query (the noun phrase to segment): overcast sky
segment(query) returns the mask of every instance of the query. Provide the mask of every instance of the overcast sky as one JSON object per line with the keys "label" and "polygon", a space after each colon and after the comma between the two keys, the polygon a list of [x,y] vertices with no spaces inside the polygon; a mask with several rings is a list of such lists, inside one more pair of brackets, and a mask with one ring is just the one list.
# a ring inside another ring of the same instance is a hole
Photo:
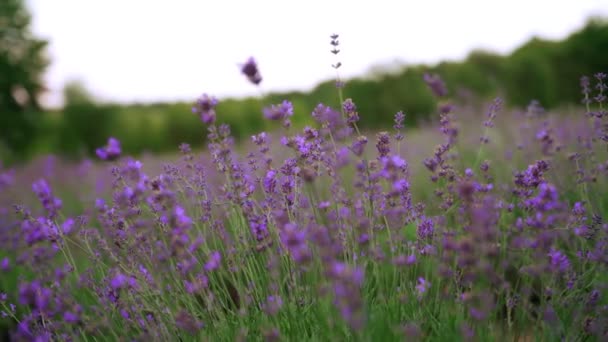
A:
{"label": "overcast sky", "polygon": [[252,55],[257,59],[264,79],[262,85],[263,91],[308,90],[318,83],[336,75],[330,65],[334,60],[329,51],[329,34],[340,33],[342,72],[345,77],[361,75],[375,65],[397,61],[405,63],[432,63],[445,59],[460,59],[473,49],[480,48],[508,53],[534,35],[551,39],[560,39],[584,25],[590,15],[608,16],[608,0],[451,0],[399,1],[379,0],[321,1],[235,0],[199,1],[177,0],[170,1],[150,0],[26,0],[33,15],[33,29],[36,34],[50,40],[49,52],[52,62],[45,77],[50,90],[44,101],[46,105],[55,106],[61,103],[61,89],[68,79],[81,79],[93,94],[103,100],[121,102],[136,102],[184,100],[192,101],[203,91],[221,97],[260,94],[239,72],[238,65]]}

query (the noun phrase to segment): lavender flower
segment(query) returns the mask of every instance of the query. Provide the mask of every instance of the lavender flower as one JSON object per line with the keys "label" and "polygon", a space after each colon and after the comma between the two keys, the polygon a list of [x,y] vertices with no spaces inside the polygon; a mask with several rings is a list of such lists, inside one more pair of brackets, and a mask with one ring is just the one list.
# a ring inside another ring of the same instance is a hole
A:
{"label": "lavender flower", "polygon": [[435,96],[439,97],[443,97],[447,95],[448,94],[447,89],[445,84],[439,75],[435,74],[433,74],[425,73],[423,77],[423,78],[425,82],[432,91]]}
{"label": "lavender flower", "polygon": [[214,123],[216,119],[216,115],[215,108],[219,102],[215,97],[212,97],[206,94],[204,94],[198,98],[194,107],[192,107],[192,112],[200,116],[201,120],[204,124],[210,125]]}
{"label": "lavender flower", "polygon": [[432,284],[422,277],[418,277],[417,283],[415,287],[417,294],[418,298],[421,299],[430,287],[431,285]]}
{"label": "lavender flower", "polygon": [[96,150],[96,153],[99,158],[103,160],[109,160],[109,161],[117,159],[121,153],[121,146],[119,141],[115,137],[110,137],[108,140],[107,145]]}
{"label": "lavender flower", "polygon": [[261,75],[258,68],[257,64],[254,58],[250,57],[242,66],[241,68],[241,72],[245,75],[250,82],[257,86],[261,83],[262,79]]}
{"label": "lavender flower", "polygon": [[283,120],[293,116],[293,106],[291,102],[284,100],[281,104],[277,105],[271,105],[270,107],[264,108],[263,113],[266,118],[272,120]]}
{"label": "lavender flower", "polygon": [[215,251],[210,254],[209,259],[205,265],[205,270],[207,271],[211,271],[215,270],[219,267],[221,260],[221,255],[219,251]]}
{"label": "lavender flower", "polygon": [[350,98],[345,100],[342,106],[347,118],[347,122],[350,124],[353,124],[359,121],[359,114],[358,114],[356,106],[353,101]]}
{"label": "lavender flower", "polygon": [[48,214],[50,219],[54,218],[62,207],[62,203],[61,199],[54,197],[51,189],[48,183],[44,179],[40,179],[32,184],[32,188]]}
{"label": "lavender flower", "polygon": [[565,255],[561,252],[557,250],[553,250],[548,254],[550,258],[550,264],[553,270],[557,272],[566,272],[570,267],[570,262],[566,255]]}
{"label": "lavender flower", "polygon": [[417,231],[418,238],[422,241],[428,240],[432,239],[432,238],[434,234],[434,223],[432,219],[423,216],[421,219],[420,223],[418,224]]}

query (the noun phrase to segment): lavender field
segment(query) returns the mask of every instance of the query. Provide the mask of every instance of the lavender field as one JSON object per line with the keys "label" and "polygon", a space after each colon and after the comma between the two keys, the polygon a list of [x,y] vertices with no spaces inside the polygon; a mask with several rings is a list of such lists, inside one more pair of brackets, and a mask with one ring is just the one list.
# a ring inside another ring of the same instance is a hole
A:
{"label": "lavender field", "polygon": [[[112,138],[97,151],[98,159],[72,163],[50,156],[13,169],[0,168],[0,340],[18,341],[490,341],[608,341],[608,126],[606,74],[580,75],[582,105],[565,111],[546,111],[534,100],[525,110],[510,109],[499,97],[481,109],[454,103],[439,75],[426,75],[424,80],[439,100],[433,122],[415,129],[403,129],[404,112],[395,113],[392,131],[360,131],[357,120],[372,113],[357,112],[357,99],[348,97],[338,76],[336,94],[340,107],[321,104],[314,108],[294,108],[289,100],[260,109],[260,120],[276,121],[276,131],[256,134],[245,144],[236,144],[227,125],[216,124],[218,98],[202,94],[192,109],[208,130],[208,148],[193,152],[187,144],[179,146],[180,155],[132,158],[121,153],[120,141]],[[255,85],[263,80],[253,58],[240,70]],[[316,124],[297,131],[289,121],[296,115],[311,115]]]}

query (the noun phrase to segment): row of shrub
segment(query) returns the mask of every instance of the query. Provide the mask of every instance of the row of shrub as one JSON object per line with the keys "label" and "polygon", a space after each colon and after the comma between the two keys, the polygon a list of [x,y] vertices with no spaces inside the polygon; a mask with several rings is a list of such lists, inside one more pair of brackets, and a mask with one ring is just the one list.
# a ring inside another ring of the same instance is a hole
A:
{"label": "row of shrub", "polygon": [[[410,65],[397,72],[370,72],[364,77],[347,80],[344,91],[345,97],[356,98],[361,118],[360,126],[366,129],[382,129],[399,109],[407,113],[405,125],[412,126],[429,117],[436,105],[435,100],[423,81],[423,75],[428,72],[439,74],[446,82],[451,94],[461,102],[475,102],[499,95],[512,105],[525,106],[530,98],[537,99],[546,109],[580,102],[581,96],[577,81],[581,75],[590,74],[598,70],[608,70],[608,61],[605,54],[608,49],[608,21],[598,18],[589,20],[585,27],[561,41],[550,41],[534,38],[506,57],[486,51],[474,51],[462,62],[443,62],[434,66]],[[96,103],[91,97],[79,90],[77,85],[71,85],[66,88],[66,107],[58,113],[45,113],[40,121],[38,137],[29,153],[53,152],[73,157],[89,155],[111,135],[116,135],[123,143],[125,152],[131,153],[174,151],[177,145],[185,141],[195,148],[204,144],[205,132],[196,116],[191,113],[191,103],[118,105]],[[311,118],[306,111],[320,103],[336,106],[339,101],[336,95],[335,81],[328,80],[307,93],[298,92],[269,94],[265,98],[223,99],[217,109],[220,122],[229,123],[238,140],[268,127],[262,119],[262,107],[288,98],[295,107],[294,126],[305,126]]]}

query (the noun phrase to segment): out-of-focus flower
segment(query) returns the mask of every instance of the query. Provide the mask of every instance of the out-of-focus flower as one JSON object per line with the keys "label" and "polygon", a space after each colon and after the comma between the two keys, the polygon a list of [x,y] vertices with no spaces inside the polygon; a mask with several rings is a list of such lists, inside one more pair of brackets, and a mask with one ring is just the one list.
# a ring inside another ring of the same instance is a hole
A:
{"label": "out-of-focus flower", "polygon": [[432,219],[424,217],[423,216],[420,222],[417,227],[417,235],[420,240],[431,240],[434,234],[434,223]]}
{"label": "out-of-focus flower", "polygon": [[209,125],[214,123],[216,118],[215,108],[219,102],[215,97],[210,96],[206,94],[202,94],[197,100],[195,105],[192,109],[192,112],[199,115],[203,123]]}
{"label": "out-of-focus flower", "polygon": [[245,64],[243,64],[241,68],[241,72],[247,77],[249,81],[255,85],[259,85],[261,83],[262,79],[261,75],[256,62],[254,58],[250,57]]}
{"label": "out-of-focus flower", "polygon": [[417,283],[417,285],[415,287],[418,297],[421,298],[427,291],[430,288],[431,284],[431,283],[422,277],[419,277]]}
{"label": "out-of-focus flower", "polygon": [[443,97],[447,95],[447,89],[445,84],[439,75],[426,73],[423,77],[424,80],[435,96],[439,97]]}
{"label": "out-of-focus flower", "polygon": [[98,148],[95,153],[99,159],[106,160],[113,160],[117,159],[122,151],[120,148],[120,141],[114,137],[110,137],[106,146]]}
{"label": "out-of-focus flower", "polygon": [[282,306],[283,304],[282,298],[280,296],[276,296],[270,295],[272,296],[268,296],[266,304],[264,306],[264,311],[268,314],[272,316],[272,315],[276,315]]}
{"label": "out-of-focus flower", "polygon": [[37,196],[43,206],[51,219],[57,216],[58,211],[62,208],[62,203],[61,199],[54,197],[51,188],[48,183],[44,179],[40,179],[32,184],[32,189]]}
{"label": "out-of-focus flower", "polygon": [[284,100],[281,104],[277,105],[272,105],[269,107],[264,108],[263,113],[266,118],[272,120],[282,120],[292,116],[293,114],[293,106],[291,102]]}
{"label": "out-of-focus flower", "polygon": [[9,271],[10,269],[10,261],[8,257],[6,257],[1,260],[3,261],[0,261],[0,270],[5,271]]}
{"label": "out-of-focus flower", "polygon": [[221,255],[219,251],[215,251],[210,254],[209,259],[205,265],[205,270],[210,271],[212,271],[218,268],[220,264],[221,260]]}
{"label": "out-of-focus flower", "polygon": [[570,262],[567,256],[565,255],[561,252],[557,250],[552,250],[548,255],[550,258],[550,264],[553,270],[559,272],[563,272],[567,271],[570,267]]}
{"label": "out-of-focus flower", "polygon": [[121,146],[119,140],[111,136],[108,140],[107,145],[96,150],[96,154],[100,159],[109,161],[117,159],[121,153]]}
{"label": "out-of-focus flower", "polygon": [[203,328],[204,324],[189,313],[183,310],[175,316],[175,320],[176,326],[182,330],[187,332],[191,334],[196,334],[199,330]]}

